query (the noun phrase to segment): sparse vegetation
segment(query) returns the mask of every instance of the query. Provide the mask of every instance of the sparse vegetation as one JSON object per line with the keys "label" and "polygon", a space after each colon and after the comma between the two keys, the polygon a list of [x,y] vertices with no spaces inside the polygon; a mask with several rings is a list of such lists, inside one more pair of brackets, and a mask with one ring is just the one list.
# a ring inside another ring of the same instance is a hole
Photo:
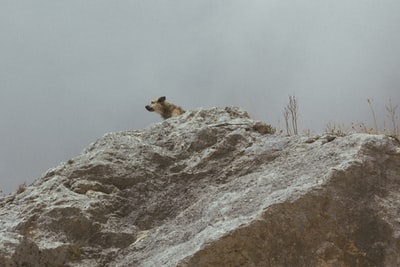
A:
{"label": "sparse vegetation", "polygon": [[375,129],[373,128],[369,128],[369,130],[365,124],[366,123],[361,122],[359,123],[352,123],[352,125],[351,127],[354,132],[363,133],[373,134],[376,133]]}
{"label": "sparse vegetation", "polygon": [[384,118],[383,123],[383,130],[379,130],[378,122],[376,116],[374,108],[372,104],[373,104],[373,99],[368,98],[367,101],[370,107],[372,116],[373,117],[374,127],[369,129],[366,127],[364,123],[360,123],[359,126],[362,132],[373,134],[385,134],[396,138],[400,138],[400,132],[398,124],[398,118],[397,113],[398,105],[393,105],[392,101],[390,98],[387,105],[385,106],[387,114],[386,113],[387,118],[389,118],[391,126],[392,127],[388,127],[388,123]]}
{"label": "sparse vegetation", "polygon": [[379,128],[377,122],[376,116],[373,105],[373,100],[372,98],[368,98],[367,101],[371,110],[372,116],[373,118],[374,128],[371,129],[374,129],[377,134],[379,132]]}
{"label": "sparse vegetation", "polygon": [[27,185],[26,186],[26,182],[23,183],[19,185],[16,193],[19,194],[23,193],[26,189]]}
{"label": "sparse vegetation", "polygon": [[387,115],[391,121],[392,127],[391,135],[395,136],[398,138],[400,138],[400,131],[399,127],[397,123],[398,121],[398,117],[396,113],[398,106],[398,105],[393,106],[391,99],[389,99],[389,103],[386,107]]}
{"label": "sparse vegetation", "polygon": [[[400,140],[400,131],[399,118],[397,114],[399,106],[394,104],[390,98],[388,103],[385,107],[386,111],[386,117],[388,120],[379,121],[375,111],[374,102],[374,98],[368,98],[367,102],[371,111],[373,127],[368,127],[366,123],[362,122],[352,123],[350,127],[346,127],[343,123],[341,124],[329,122],[325,128],[325,133],[340,136],[344,136],[350,132],[354,132],[372,134],[384,134]],[[298,99],[294,96],[289,95],[289,101],[283,110],[283,114],[285,121],[286,134],[289,136],[293,134],[298,135]],[[310,130],[306,130],[305,134],[310,134]],[[282,130],[277,132],[283,132]]]}
{"label": "sparse vegetation", "polygon": [[297,136],[298,132],[298,102],[296,97],[294,96],[290,96],[289,94],[289,102],[286,107],[284,107],[283,115],[284,115],[286,131],[287,135],[292,135],[292,133]]}
{"label": "sparse vegetation", "polygon": [[[400,137],[400,131],[397,112],[398,105],[393,105],[392,101],[393,100],[389,99],[388,103],[385,107],[387,112],[386,116],[389,120],[389,123],[384,119],[382,123],[380,125],[375,111],[374,105],[374,101],[372,98],[368,98],[367,101],[370,108],[373,122],[373,127],[368,127],[364,122],[352,123],[351,126],[351,131],[347,130],[344,124],[340,124],[328,123],[325,129],[325,132],[331,134],[342,136],[352,131],[354,132],[372,134],[384,134],[399,139]],[[383,129],[378,126],[383,124]]]}
{"label": "sparse vegetation", "polygon": [[331,123],[332,122],[328,123],[325,129],[325,133],[326,133],[338,136],[345,136],[347,131],[345,126],[343,125],[345,124],[341,124]]}

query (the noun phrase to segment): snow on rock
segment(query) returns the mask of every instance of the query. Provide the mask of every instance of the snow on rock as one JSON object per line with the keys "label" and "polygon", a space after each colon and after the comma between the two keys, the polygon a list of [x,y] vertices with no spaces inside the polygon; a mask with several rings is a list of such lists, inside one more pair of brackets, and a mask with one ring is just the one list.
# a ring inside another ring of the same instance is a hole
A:
{"label": "snow on rock", "polygon": [[188,111],[184,114],[153,125],[141,131],[130,131],[107,134],[89,146],[78,156],[50,170],[23,192],[0,199],[0,266],[244,266],[400,266],[400,141],[381,135],[318,136],[312,137],[274,135],[272,127],[262,122],[253,120],[240,108],[214,108]]}

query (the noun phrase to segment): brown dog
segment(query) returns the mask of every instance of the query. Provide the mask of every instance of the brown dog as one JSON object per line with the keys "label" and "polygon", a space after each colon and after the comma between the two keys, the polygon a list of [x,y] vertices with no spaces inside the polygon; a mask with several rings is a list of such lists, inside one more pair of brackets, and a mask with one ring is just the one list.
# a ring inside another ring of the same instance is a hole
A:
{"label": "brown dog", "polygon": [[160,114],[163,119],[167,119],[171,117],[177,116],[183,114],[185,111],[180,107],[171,103],[167,102],[165,96],[163,96],[152,100],[150,105],[146,105],[145,107],[148,111],[153,112]]}

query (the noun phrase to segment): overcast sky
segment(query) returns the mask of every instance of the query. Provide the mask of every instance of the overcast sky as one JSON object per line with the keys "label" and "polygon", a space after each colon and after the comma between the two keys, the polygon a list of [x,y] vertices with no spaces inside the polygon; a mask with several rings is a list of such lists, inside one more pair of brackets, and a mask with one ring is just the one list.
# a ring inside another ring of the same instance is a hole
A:
{"label": "overcast sky", "polygon": [[371,122],[371,116],[366,98],[373,98],[378,116],[384,120],[384,109],[389,98],[400,105],[400,0],[294,0],[290,1],[274,0],[157,0],[71,0],[65,1],[43,0],[0,0],[0,144],[0,188],[6,193],[13,191],[23,182],[29,184],[48,169],[79,154],[87,145],[108,132],[143,128],[162,119],[155,114],[147,112],[144,108],[151,98],[166,95],[167,99],[188,109],[218,106],[241,106],[256,118],[283,128],[282,110],[290,95],[297,95],[300,108],[299,128],[322,132],[328,122],[349,124],[360,121]]}

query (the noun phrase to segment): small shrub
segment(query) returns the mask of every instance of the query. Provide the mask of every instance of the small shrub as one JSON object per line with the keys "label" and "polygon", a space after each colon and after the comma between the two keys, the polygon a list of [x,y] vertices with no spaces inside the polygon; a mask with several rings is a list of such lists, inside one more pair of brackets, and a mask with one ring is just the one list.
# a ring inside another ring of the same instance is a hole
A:
{"label": "small shrub", "polygon": [[25,181],[24,183],[19,185],[16,193],[19,194],[23,193],[26,189],[27,186]]}

